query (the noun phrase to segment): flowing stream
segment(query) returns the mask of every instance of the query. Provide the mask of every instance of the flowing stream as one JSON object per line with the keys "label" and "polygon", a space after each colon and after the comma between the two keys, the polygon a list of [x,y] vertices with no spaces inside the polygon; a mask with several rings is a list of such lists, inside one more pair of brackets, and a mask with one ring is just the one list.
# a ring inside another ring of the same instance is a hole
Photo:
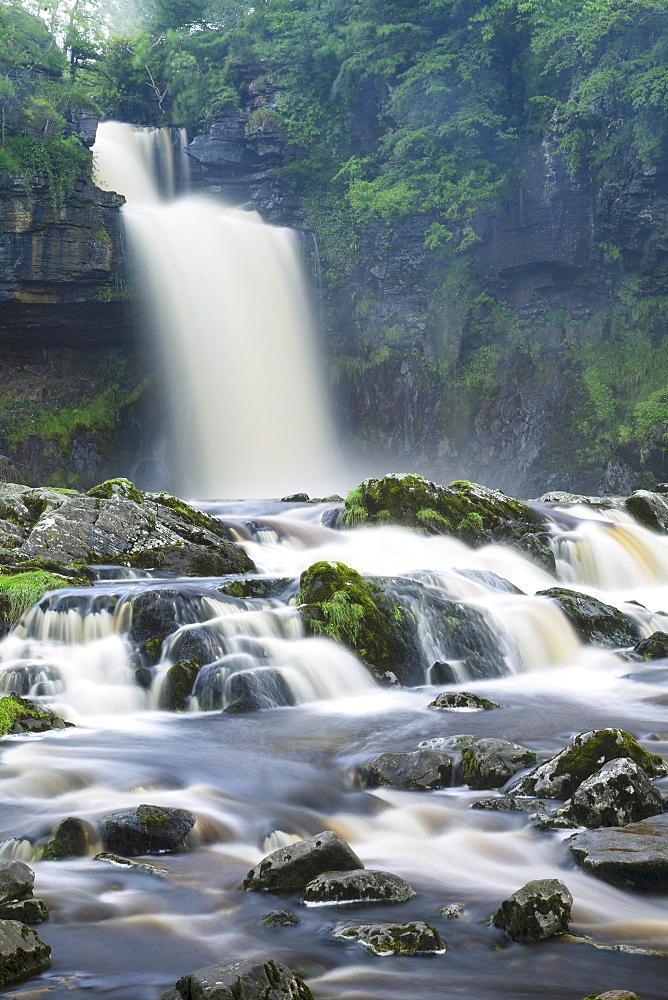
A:
{"label": "flowing stream", "polygon": [[[7,739],[0,745],[1,855],[27,859],[36,870],[36,890],[52,910],[40,933],[53,949],[52,970],[9,991],[11,996],[65,998],[82,992],[122,1000],[152,1000],[185,972],[219,960],[269,955],[302,972],[318,1000],[452,996],[464,1000],[576,1000],[607,988],[634,988],[646,1000],[664,999],[667,959],[633,952],[634,948],[665,949],[668,938],[668,898],[617,889],[581,872],[571,860],[564,834],[537,832],[524,814],[470,810],[472,801],[489,795],[460,785],[431,793],[360,789],[353,768],[385,750],[415,750],[422,741],[464,732],[515,740],[549,756],[579,731],[610,725],[625,727],[654,751],[668,753],[668,702],[665,669],[630,663],[615,652],[583,646],[556,604],[534,594],[556,581],[517,552],[497,544],[474,551],[452,538],[423,536],[398,527],[359,527],[341,532],[325,526],[333,505],[256,502],[202,505],[229,524],[258,566],[265,597],[228,597],[225,579],[174,580],[100,569],[97,584],[47,595],[0,644],[0,688],[14,688],[53,706],[76,724],[75,729]],[[306,909],[295,898],[242,892],[240,879],[271,849],[325,829],[339,830],[368,867],[386,869],[408,879],[419,895],[401,906],[353,907],[344,914],[358,920],[425,919],[439,928],[449,947],[445,955],[423,958],[380,958],[327,939],[326,928],[342,916],[341,908]],[[418,621],[423,682],[413,689],[380,686],[355,657],[327,638],[304,638],[294,602],[298,574],[317,559],[338,559],[367,574],[385,576]],[[589,508],[550,508],[561,581],[633,613],[644,635],[668,625],[668,539],[650,534],[621,514]],[[101,816],[142,802],[186,808],[197,816],[188,852],[149,859],[166,873],[160,876],[113,868],[89,857],[56,862],[31,860],[34,849],[66,815],[87,821],[94,842]],[[429,684],[431,664],[448,653],[432,624],[434,600],[449,600],[481,618],[488,628],[490,676],[464,673],[455,688],[470,689],[502,704],[496,712],[437,712],[426,707],[441,687]],[[532,877],[561,877],[574,895],[573,930],[608,946],[632,946],[631,953],[555,939],[536,945],[509,944],[484,921],[510,893]],[[150,689],[135,682],[131,624],[138,602],[149,590],[173,601],[177,626],[164,643]],[[210,644],[211,663],[184,714],[159,710],[164,673],[192,632]],[[230,700],[234,678],[251,677],[275,707],[245,715],[220,711]],[[263,927],[260,916],[281,904],[297,910],[297,927]],[[456,902],[465,904],[460,920],[443,919],[439,908]],[[268,673],[281,684],[264,685]]]}

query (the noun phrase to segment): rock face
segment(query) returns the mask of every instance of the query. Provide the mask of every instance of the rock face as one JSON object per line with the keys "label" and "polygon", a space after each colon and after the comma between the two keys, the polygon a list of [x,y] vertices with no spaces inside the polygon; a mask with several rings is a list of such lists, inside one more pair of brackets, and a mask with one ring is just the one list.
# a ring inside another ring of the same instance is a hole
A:
{"label": "rock face", "polygon": [[498,788],[505,784],[517,771],[535,764],[537,759],[535,752],[521,745],[507,741],[490,738],[478,738],[462,750],[461,775],[462,781],[473,789]]}
{"label": "rock face", "polygon": [[668,814],[662,814],[624,827],[594,830],[576,834],[569,841],[572,855],[584,870],[612,884],[638,890],[664,892],[668,889]]}
{"label": "rock face", "polygon": [[353,903],[357,902],[372,903],[403,903],[417,894],[408,883],[393,873],[364,869],[339,873],[326,872],[312,880],[303,888],[302,901],[309,905]]}
{"label": "rock face", "polygon": [[285,891],[303,889],[312,879],[325,872],[339,872],[352,871],[365,868],[362,863],[343,838],[333,831],[326,831],[315,836],[274,851],[249,872],[243,882],[243,889],[253,891]]}
{"label": "rock face", "polygon": [[185,810],[144,804],[134,809],[123,810],[106,816],[100,826],[100,834],[104,850],[131,857],[147,854],[182,851],[185,847],[186,839],[196,820],[193,814]]}
{"label": "rock face", "polygon": [[401,789],[424,791],[446,787],[451,784],[452,770],[452,758],[447,754],[439,751],[426,749],[407,753],[383,753],[370,762],[361,766],[357,773],[364,784],[368,787],[373,788],[385,785]]}
{"label": "rock face", "polygon": [[623,506],[629,514],[645,527],[664,534],[668,532],[668,504],[665,497],[658,493],[654,493],[646,490],[638,490],[625,499]]}
{"label": "rock face", "polygon": [[575,737],[569,746],[548,761],[540,765],[522,779],[513,789],[514,795],[536,795],[548,798],[565,799],[572,795],[582,782],[597,772],[604,763],[621,758],[628,758],[637,764],[650,777],[660,777],[668,773],[660,756],[648,752],[628,733],[622,730],[611,728],[582,733]]}
{"label": "rock face", "polygon": [[571,797],[568,813],[570,818],[580,825],[595,827],[619,826],[645,819],[663,812],[663,800],[659,791],[651,782],[644,771],[631,760],[623,758],[611,761],[581,784]]}
{"label": "rock face", "polygon": [[636,644],[640,638],[639,630],[635,623],[615,608],[605,604],[595,598],[566,589],[557,587],[537,592],[537,596],[549,597],[557,601],[583,641],[591,644],[608,648],[626,647]]}
{"label": "rock face", "polygon": [[225,962],[204,968],[188,974],[179,979],[174,989],[162,994],[160,1000],[313,1000],[312,993],[305,983],[287,967],[272,960],[251,960]]}
{"label": "rock face", "polygon": [[85,856],[88,852],[88,831],[86,825],[81,819],[74,817],[68,817],[60,823],[43,849],[42,856],[43,860],[58,860],[72,857]]}
{"label": "rock face", "polygon": [[404,955],[441,954],[446,951],[446,945],[436,929],[422,920],[404,924],[379,923],[375,924],[352,923],[343,923],[335,926],[331,936],[335,939],[346,941],[356,941],[376,955]]}
{"label": "rock face", "polygon": [[47,969],[51,963],[51,948],[42,942],[34,931],[27,926],[15,920],[0,919],[0,986],[5,986]]}
{"label": "rock face", "polygon": [[503,902],[492,918],[493,924],[503,930],[509,939],[519,941],[536,941],[567,932],[573,898],[564,883],[556,879],[541,879],[529,881]]}

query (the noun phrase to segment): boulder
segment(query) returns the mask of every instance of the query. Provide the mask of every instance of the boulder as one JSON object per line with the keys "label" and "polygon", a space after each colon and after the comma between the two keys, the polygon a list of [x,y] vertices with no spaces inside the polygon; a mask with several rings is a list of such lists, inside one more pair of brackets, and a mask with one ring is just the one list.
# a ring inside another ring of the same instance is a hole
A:
{"label": "boulder", "polygon": [[302,895],[302,902],[313,905],[321,904],[368,903],[398,903],[407,901],[416,895],[410,884],[400,877],[388,872],[364,869],[344,872],[326,872],[316,877],[305,886]]}
{"label": "boulder", "polygon": [[124,810],[110,814],[104,818],[100,826],[100,835],[105,851],[131,857],[140,855],[166,852],[170,853],[184,850],[188,834],[197,820],[190,811],[159,806],[143,804],[136,808]]}
{"label": "boulder", "polygon": [[20,900],[33,895],[34,879],[34,873],[28,865],[18,860],[0,861],[0,904],[12,901]]}
{"label": "boulder", "polygon": [[624,500],[623,507],[636,521],[645,527],[661,533],[668,533],[668,505],[667,498],[659,493],[642,490],[637,490]]}
{"label": "boulder", "polygon": [[606,992],[584,998],[584,1000],[640,1000],[637,994],[633,992],[625,990],[612,990]]}
{"label": "boulder", "polygon": [[556,587],[537,592],[537,596],[549,597],[558,602],[567,617],[582,640],[587,643],[606,648],[615,648],[633,646],[640,640],[640,633],[637,625],[617,609],[604,603],[593,597],[564,588]]}
{"label": "boulder", "polygon": [[533,751],[519,744],[494,738],[479,738],[462,750],[462,756],[460,772],[462,782],[473,789],[485,789],[502,787],[517,771],[536,763],[537,757]]}
{"label": "boulder", "polygon": [[177,660],[167,671],[160,690],[159,707],[164,710],[171,711],[183,711],[187,710],[196,679],[200,669],[199,665],[189,660]]}
{"label": "boulder", "polygon": [[649,660],[668,658],[668,633],[657,631],[646,638],[640,640],[634,647],[633,652],[644,659]]}
{"label": "boulder", "polygon": [[436,929],[424,921],[414,921],[406,924],[381,923],[369,924],[352,922],[339,924],[334,927],[331,934],[332,938],[337,940],[358,942],[374,954],[383,956],[392,955],[407,956],[425,954],[444,954],[447,946]]}
{"label": "boulder", "polygon": [[87,825],[81,819],[74,817],[67,817],[58,826],[42,850],[42,860],[58,860],[72,857],[85,856],[88,852],[88,845],[89,841]]}
{"label": "boulder", "polygon": [[452,759],[448,754],[435,750],[424,749],[406,753],[393,752],[381,754],[370,762],[359,767],[357,774],[367,787],[374,788],[386,785],[401,789],[425,791],[446,787],[451,784],[452,770]]}
{"label": "boulder", "polygon": [[47,710],[41,708],[32,702],[15,694],[0,697],[0,736],[11,734],[20,734],[26,732],[43,732],[55,729],[62,729],[71,725]]}
{"label": "boulder", "polygon": [[564,883],[557,879],[536,879],[528,882],[503,902],[491,919],[495,926],[503,930],[507,938],[518,941],[536,941],[567,932],[571,916],[572,896]]}
{"label": "boulder", "polygon": [[668,771],[660,756],[647,752],[628,732],[615,728],[584,732],[576,736],[568,746],[554,757],[540,765],[521,779],[513,789],[514,795],[533,795],[559,799],[569,798],[584,780],[592,776],[607,762],[620,758],[630,758],[650,777],[663,777]]}
{"label": "boulder", "polygon": [[583,781],[572,795],[568,809],[569,817],[580,825],[591,827],[602,827],[621,826],[648,818],[663,812],[663,800],[659,791],[651,782],[644,771],[631,759],[621,758],[609,762],[593,775]]}
{"label": "boulder", "polygon": [[526,504],[493,490],[465,481],[454,481],[446,488],[414,473],[388,474],[381,479],[368,479],[355,488],[346,498],[340,520],[342,524],[349,527],[360,523],[399,524],[420,529],[428,533],[451,535],[477,547],[492,541],[503,541],[516,547],[550,572],[555,570],[554,556],[549,546],[549,537],[541,516]]}
{"label": "boulder", "polygon": [[439,914],[446,919],[459,919],[463,916],[465,908],[463,903],[453,903],[441,908]]}
{"label": "boulder", "polygon": [[545,803],[538,799],[531,797],[507,796],[499,796],[501,797],[486,798],[478,800],[472,803],[469,808],[479,810],[532,812],[545,810]]}
{"label": "boulder", "polygon": [[280,908],[267,913],[261,918],[261,923],[265,925],[280,926],[293,926],[298,924],[299,920],[292,910],[285,908]]}
{"label": "boulder", "polygon": [[24,900],[0,904],[0,920],[12,920],[31,925],[41,923],[48,919],[49,913],[47,906],[41,899],[32,898]]}
{"label": "boulder", "polygon": [[174,989],[162,994],[160,1000],[313,1000],[312,993],[305,983],[287,967],[271,959],[265,960],[250,959],[220,963],[192,972],[178,980]]}
{"label": "boulder", "polygon": [[51,963],[51,948],[40,940],[36,933],[26,925],[15,920],[0,919],[0,987],[5,986],[47,969]]}
{"label": "boulder", "polygon": [[181,598],[177,590],[146,590],[132,598],[132,623],[127,636],[146,665],[153,665],[159,662],[163,641],[181,625],[178,609]]}
{"label": "boulder", "polygon": [[228,703],[224,710],[229,713],[238,713],[253,712],[283,706],[295,705],[295,697],[280,671],[271,667],[257,667],[252,669],[232,673],[225,683],[224,696]]}
{"label": "boulder", "polygon": [[471,710],[489,710],[502,707],[498,704],[476,694],[464,691],[458,691],[456,692],[441,692],[433,701],[429,703],[428,707],[440,710],[466,709]]}
{"label": "boulder", "polygon": [[350,871],[364,868],[363,864],[343,838],[339,834],[332,831],[326,831],[317,835],[279,849],[269,854],[253,869],[247,875],[243,882],[243,889],[250,891],[270,891],[301,890],[315,877],[325,872]]}
{"label": "boulder", "polygon": [[605,828],[587,831],[573,835],[569,842],[571,851],[575,859],[584,870],[612,884],[638,890],[664,892],[668,891],[668,814],[663,814],[618,828]]}

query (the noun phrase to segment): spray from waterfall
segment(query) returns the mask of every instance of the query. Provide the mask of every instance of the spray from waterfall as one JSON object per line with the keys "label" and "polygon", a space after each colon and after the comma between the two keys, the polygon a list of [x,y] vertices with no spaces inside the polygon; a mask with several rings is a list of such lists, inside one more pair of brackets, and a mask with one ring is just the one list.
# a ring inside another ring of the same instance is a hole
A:
{"label": "spray from waterfall", "polygon": [[[163,354],[179,469],[171,488],[201,496],[270,496],[305,490],[317,493],[331,491],[334,445],[329,427],[327,397],[316,354],[307,291],[300,265],[297,237],[291,230],[265,225],[257,213],[238,210],[205,196],[174,196],[174,153],[170,129],[142,129],[116,122],[101,123],[94,149],[98,185],[126,196],[123,217],[140,278],[146,289],[151,326],[157,331]],[[187,176],[187,169],[180,160],[179,176]]]}

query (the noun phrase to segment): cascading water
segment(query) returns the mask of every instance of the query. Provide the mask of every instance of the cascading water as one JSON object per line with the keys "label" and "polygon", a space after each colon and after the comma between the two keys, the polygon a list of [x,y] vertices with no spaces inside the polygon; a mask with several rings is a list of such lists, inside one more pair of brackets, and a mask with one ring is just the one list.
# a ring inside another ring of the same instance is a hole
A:
{"label": "cascading water", "polygon": [[181,470],[173,487],[201,496],[279,496],[302,489],[322,494],[332,488],[335,448],[329,424],[327,395],[316,358],[308,297],[300,265],[297,238],[292,231],[263,224],[257,213],[230,208],[218,201],[200,196],[174,196],[174,164],[170,129],[140,129],[117,122],[101,123],[94,148],[97,184],[126,196],[123,214],[141,283],[146,286],[150,324],[157,333],[165,366],[174,436]]}

